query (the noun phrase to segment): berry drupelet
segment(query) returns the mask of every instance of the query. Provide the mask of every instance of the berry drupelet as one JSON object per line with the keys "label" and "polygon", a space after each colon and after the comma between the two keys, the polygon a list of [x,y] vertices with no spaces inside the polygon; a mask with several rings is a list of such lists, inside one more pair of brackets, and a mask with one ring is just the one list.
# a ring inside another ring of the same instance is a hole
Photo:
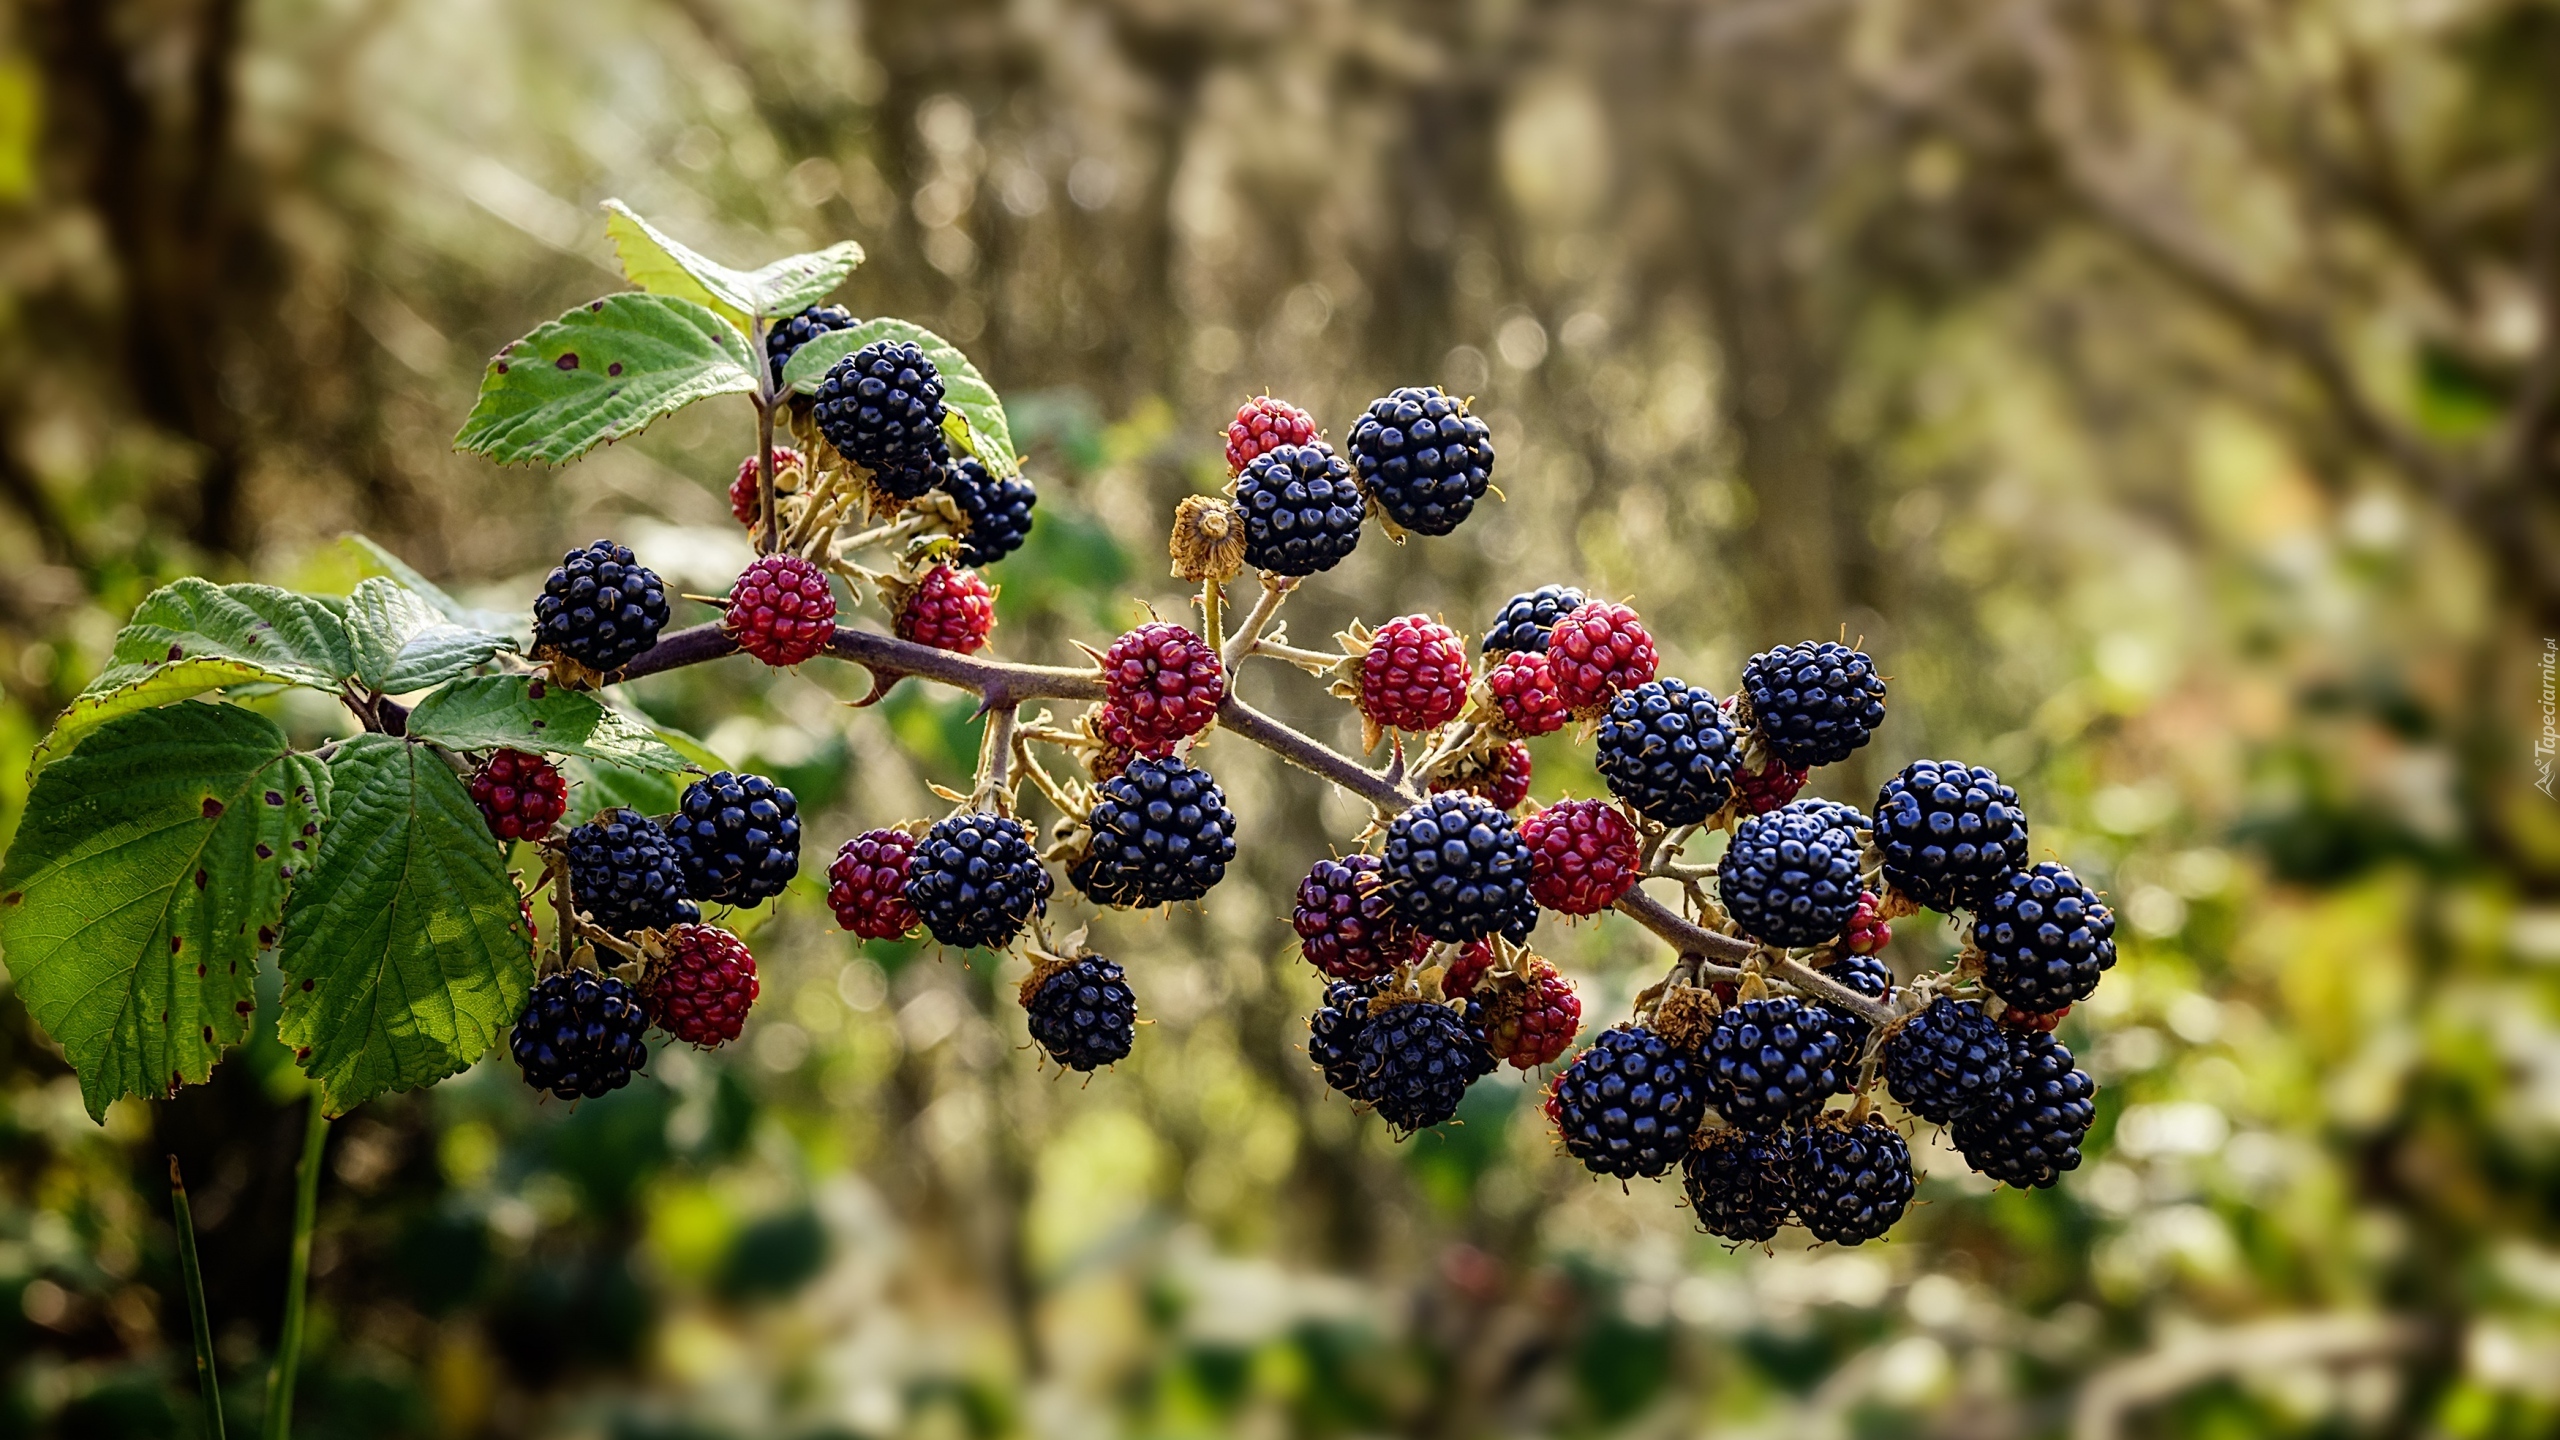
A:
{"label": "berry drupelet", "polygon": [[1346,463],[1327,446],[1321,443],[1280,446],[1255,457],[1236,475],[1235,503],[1244,525],[1244,560],[1268,574],[1300,578],[1333,568],[1357,548],[1365,515],[1366,496]]}
{"label": "berry drupelet", "polygon": [[1908,1142],[1882,1118],[1871,1115],[1854,1121],[1846,1113],[1832,1112],[1820,1116],[1791,1137],[1792,1193],[1797,1219],[1820,1241],[1854,1245],[1879,1237],[1901,1218],[1915,1190]]}
{"label": "berry drupelet", "polygon": [[1741,1001],[1722,1011],[1708,1031],[1699,1054],[1710,1102],[1729,1124],[1765,1131],[1790,1123],[1813,1111],[1841,1087],[1840,1066],[1847,1057],[1830,1011],[1788,995]]}
{"label": "berry drupelet", "polygon": [[1950,761],[1919,760],[1882,786],[1874,811],[1875,837],[1887,882],[1924,906],[1944,911],[1973,908],[1993,880],[2025,864],[2028,852],[2028,823],[2015,792],[1987,768]]}
{"label": "berry drupelet", "polygon": [[1447,535],[1463,522],[1488,489],[1495,454],[1486,425],[1468,413],[1465,403],[1432,387],[1404,387],[1374,401],[1351,429],[1346,442],[1353,466],[1386,517],[1404,530],[1427,536]]}
{"label": "berry drupelet", "polygon": [[665,953],[651,963],[642,982],[642,999],[651,1020],[672,1039],[701,1048],[715,1048],[738,1037],[760,989],[754,958],[740,939],[725,930],[706,925],[684,924],[667,933]]}
{"label": "berry drupelet", "polygon": [[699,911],[689,893],[683,858],[673,841],[650,819],[627,807],[607,810],[569,832],[566,845],[571,889],[575,904],[606,930],[620,934],[699,920]]}
{"label": "berry drupelet", "polygon": [[2002,1028],[1974,1001],[1941,996],[1902,1022],[1887,1039],[1882,1058],[1882,1073],[1892,1097],[1923,1119],[1943,1125],[1990,1101],[2009,1078],[2010,1043]]}
{"label": "berry drupelet", "polygon": [[495,837],[504,842],[539,840],[547,836],[566,809],[566,783],[558,769],[541,756],[511,749],[496,750],[471,776],[467,788]]}
{"label": "berry drupelet", "polygon": [[1397,911],[1421,933],[1438,940],[1473,941],[1498,933],[1516,941],[1525,938],[1537,921],[1537,908],[1529,893],[1531,864],[1528,848],[1508,815],[1483,798],[1463,793],[1436,794],[1402,812],[1390,825],[1383,850],[1383,870]]}
{"label": "berry drupelet", "polygon": [[1357,853],[1339,859],[1321,858],[1312,865],[1297,890],[1291,920],[1307,960],[1326,975],[1343,980],[1370,980],[1401,964],[1420,959],[1430,941],[1399,919],[1386,888],[1378,857]]}
{"label": "berry drupelet", "polygon": [[841,927],[864,939],[891,939],[906,936],[921,923],[904,896],[910,860],[918,842],[902,830],[873,829],[845,841],[830,866],[828,902]]}
{"label": "berry drupelet", "polygon": [[1225,694],[1225,679],[1217,652],[1199,634],[1175,622],[1151,621],[1119,636],[1100,660],[1109,707],[1125,719],[1132,738],[1141,754],[1160,754],[1210,725]]}
{"label": "berry drupelet", "polygon": [[1837,642],[1808,642],[1776,648],[1753,656],[1745,665],[1741,685],[1755,721],[1772,754],[1783,764],[1800,770],[1843,760],[1863,745],[1885,717],[1886,686],[1867,654]]}
{"label": "berry drupelet", "polygon": [[669,616],[668,600],[658,575],[637,563],[630,549],[601,538],[582,549],[569,551],[547,578],[535,605],[534,654],[539,658],[561,657],[601,674],[616,671],[654,645]]}
{"label": "berry drupelet", "polygon": [[648,1055],[644,1035],[649,1022],[640,999],[620,978],[575,969],[538,979],[511,1033],[511,1053],[528,1085],[566,1100],[598,1097],[627,1085],[635,1072],[645,1067]]}
{"label": "berry drupelet", "polygon": [[1446,626],[1419,614],[1393,618],[1377,629],[1360,664],[1356,700],[1363,715],[1381,727],[1418,733],[1431,730],[1455,717],[1464,706],[1472,677],[1462,640]]}
{"label": "berry drupelet", "polygon": [[1030,1034],[1051,1059],[1063,1067],[1086,1073],[1126,1058],[1133,1046],[1137,1019],[1135,998],[1118,963],[1098,956],[1086,956],[1027,977],[1019,999],[1027,1015]]}
{"label": "berry drupelet", "polygon": [[944,433],[944,388],[935,364],[912,342],[879,340],[832,366],[814,393],[813,415],[821,433],[843,458],[870,471],[880,490],[900,500],[912,500],[940,484],[949,455]]}
{"label": "berry drupelet", "polygon": [[943,484],[964,519],[964,531],[957,563],[969,569],[992,564],[1019,549],[1028,539],[1037,499],[1036,486],[1019,476],[994,478],[977,459],[963,458],[946,467]]}
{"label": "berry drupelet", "polygon": [[677,812],[666,820],[667,834],[682,863],[689,895],[694,899],[749,906],[780,895],[799,869],[800,829],[793,792],[762,776],[719,771],[686,787]]}
{"label": "berry drupelet", "polygon": [[1864,818],[1846,806],[1822,800],[1801,800],[1768,814],[1750,817],[1739,824],[1719,865],[1718,890],[1725,909],[1746,935],[1768,944],[1789,947],[1820,945],[1841,936],[1861,895],[1856,867],[1865,842]]}
{"label": "berry drupelet", "polygon": [[1508,653],[1547,653],[1551,631],[1558,620],[1587,602],[1586,594],[1577,588],[1561,585],[1548,585],[1512,597],[1502,608],[1482,640],[1480,651],[1487,657]]}
{"label": "berry drupelet", "polygon": [[1701,823],[1722,808],[1731,794],[1737,742],[1715,697],[1676,678],[1664,677],[1627,689],[1613,700],[1598,730],[1595,766],[1614,794],[1655,823],[1674,827]]}
{"label": "berry drupelet", "polygon": [[1089,819],[1091,840],[1084,856],[1070,869],[1069,878],[1078,890],[1102,905],[1142,907],[1200,899],[1224,877],[1226,863],[1235,856],[1234,821],[1222,791],[1207,772],[1176,759],[1139,757],[1129,762],[1123,772],[1100,786]]}
{"label": "berry drupelet", "polygon": [[1034,915],[1044,913],[1054,883],[1040,861],[1027,828],[1020,820],[985,812],[965,812],[934,823],[909,859],[904,898],[939,943],[960,948],[999,948],[1011,942]]}
{"label": "berry drupelet", "polygon": [[1567,1152],[1595,1173],[1623,1178],[1662,1175],[1687,1154],[1705,1108],[1696,1062],[1655,1031],[1623,1024],[1603,1032],[1556,1078],[1548,1106]]}
{"label": "berry drupelet", "polygon": [[723,631],[743,650],[768,665],[780,668],[798,665],[826,651],[834,635],[837,605],[826,573],[811,561],[795,555],[777,554],[760,557],[749,565],[733,586],[722,620]]}
{"label": "berry drupelet", "polygon": [[2028,869],[2009,871],[1989,886],[1976,914],[1972,938],[1983,959],[1983,985],[2010,1005],[2034,1013],[2049,1013],[2088,998],[2115,961],[2113,912],[2065,866],[2043,861]]}
{"label": "berry drupelet", "polygon": [[1612,806],[1597,800],[1567,800],[1536,811],[1521,823],[1520,832],[1531,853],[1531,896],[1541,907],[1574,916],[1592,916],[1614,905],[1639,878],[1642,864],[1640,838],[1634,826]]}
{"label": "berry drupelet", "polygon": [[1744,1244],[1763,1244],[1774,1238],[1793,1213],[1793,1161],[1786,1137],[1727,1127],[1707,1133],[1683,1160],[1684,1191],[1699,1223],[1708,1233]]}

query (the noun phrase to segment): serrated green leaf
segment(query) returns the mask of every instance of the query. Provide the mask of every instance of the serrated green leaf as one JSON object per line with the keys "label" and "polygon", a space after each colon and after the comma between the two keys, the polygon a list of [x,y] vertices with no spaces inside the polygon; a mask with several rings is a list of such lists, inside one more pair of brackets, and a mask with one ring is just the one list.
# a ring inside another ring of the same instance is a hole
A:
{"label": "serrated green leaf", "polygon": [[785,257],[759,268],[747,277],[758,303],[758,314],[770,320],[785,317],[818,302],[837,289],[866,258],[862,245],[846,240],[817,251]]}
{"label": "serrated green leaf", "polygon": [[419,595],[447,619],[459,626],[505,636],[520,643],[530,634],[529,616],[524,612],[502,612],[467,606],[433,583],[391,551],[363,534],[352,532],[341,537],[341,545],[354,553],[368,574],[385,576]]}
{"label": "serrated green leaf", "polygon": [[84,1102],[94,1119],[122,1095],[161,1095],[206,1079],[224,1048],[246,1038],[259,953],[274,941],[289,874],[306,860],[329,801],[329,773],[311,756],[296,754],[274,722],[236,706],[188,703],[122,716],[102,724],[83,747],[51,764],[37,780],[0,877],[0,939],[18,994],[78,1072]]}
{"label": "serrated green leaf", "polygon": [[68,707],[30,757],[31,774],[65,755],[101,726],[122,715],[237,685],[292,685],[334,692],[354,665],[338,603],[261,585],[221,585],[189,576],[148,594],[117,637],[104,670]]}
{"label": "serrated green leaf", "polygon": [[607,230],[627,278],[644,290],[694,301],[714,310],[743,331],[750,331],[753,318],[777,318],[813,304],[837,288],[866,257],[860,244],[849,241],[777,260],[748,273],[715,262],[668,236],[617,199],[607,199]]}
{"label": "serrated green leaf", "polygon": [[835,363],[880,339],[914,342],[936,366],[943,384],[947,411],[963,417],[969,429],[963,446],[991,472],[1000,476],[1018,473],[1019,463],[1002,403],[996,392],[965,354],[932,332],[904,320],[882,317],[811,339],[794,351],[783,376],[786,389],[805,394],[812,393]]}
{"label": "serrated green leaf", "polygon": [[546,684],[537,693],[531,676],[492,676],[458,679],[427,696],[409,716],[407,734],[460,752],[505,748],[587,758],[616,766],[649,771],[682,772],[689,761],[645,726],[586,693]]}
{"label": "serrated green leaf", "polygon": [[[623,805],[649,815],[663,815],[676,810],[682,787],[690,781],[688,773],[629,769],[573,755],[562,768],[573,786],[568,818],[574,823],[583,823],[599,811]],[[736,768],[689,734],[669,727],[657,726],[627,712],[615,712],[628,723],[645,728],[680,757],[688,771],[709,772]]]}
{"label": "serrated green leaf", "polygon": [[485,454],[505,464],[529,459],[561,464],[602,443],[635,435],[656,419],[708,395],[754,391],[756,362],[740,332],[712,310],[692,300],[657,294],[619,294],[591,302],[532,331],[490,362],[474,408],[453,442],[457,449]]}
{"label": "serrated green leaf", "polygon": [[430,748],[368,733],[344,742],[332,760],[332,819],[314,866],[295,883],[283,919],[281,962],[287,981],[278,1034],[321,1087],[326,1112],[337,1116],[379,1093],[427,1084],[464,1069],[500,1037],[521,1009],[533,975],[531,944],[501,853],[459,778]]}
{"label": "serrated green leaf", "polygon": [[513,644],[504,636],[455,625],[426,598],[388,578],[376,577],[361,582],[349,598],[347,625],[356,660],[354,679],[376,694],[402,694],[425,689],[464,674]]}

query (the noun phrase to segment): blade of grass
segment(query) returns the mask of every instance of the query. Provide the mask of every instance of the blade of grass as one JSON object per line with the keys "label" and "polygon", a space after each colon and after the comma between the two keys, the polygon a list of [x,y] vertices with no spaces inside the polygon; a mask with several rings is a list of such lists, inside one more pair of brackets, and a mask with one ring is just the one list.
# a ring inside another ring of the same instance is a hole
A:
{"label": "blade of grass", "polygon": [[269,1376],[264,1440],[289,1440],[293,1397],[305,1323],[307,1290],[321,1161],[328,1125],[321,1092],[315,1085],[311,1093],[303,1146],[297,1174],[294,1226],[289,1262],[286,1303],[276,1357]]}
{"label": "blade of grass", "polygon": [[180,1259],[193,1336],[197,1378],[208,1440],[225,1440],[225,1427],[219,1392],[210,1325],[190,1207],[177,1157],[168,1156],[171,1199]]}

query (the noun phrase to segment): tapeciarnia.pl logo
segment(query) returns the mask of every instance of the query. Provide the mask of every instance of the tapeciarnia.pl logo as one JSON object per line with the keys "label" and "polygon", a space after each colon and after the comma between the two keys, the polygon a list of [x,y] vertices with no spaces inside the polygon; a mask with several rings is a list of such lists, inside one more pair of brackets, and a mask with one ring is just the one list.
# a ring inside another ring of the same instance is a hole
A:
{"label": "tapeciarnia.pl logo", "polygon": [[2547,797],[2554,797],[2554,753],[2560,753],[2560,640],[2546,638],[2539,661],[2541,728],[2534,750],[2537,775],[2536,788]]}

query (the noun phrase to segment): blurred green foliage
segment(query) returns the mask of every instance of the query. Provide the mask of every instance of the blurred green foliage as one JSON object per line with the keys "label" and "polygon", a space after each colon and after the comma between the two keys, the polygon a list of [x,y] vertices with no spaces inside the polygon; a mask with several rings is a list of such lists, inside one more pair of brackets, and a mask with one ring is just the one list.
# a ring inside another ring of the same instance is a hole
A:
{"label": "blurred green foliage", "polygon": [[[1241,863],[1201,908],[1095,924],[1152,1018],[1129,1061],[1084,1083],[1034,1069],[1004,966],[846,940],[824,911],[817,863],[752,934],[766,986],[745,1045],[657,1054],[644,1081],[601,1102],[537,1104],[502,1064],[360,1109],[330,1137],[303,1436],[1607,1435],[2549,1435],[2560,1417],[2560,814],[2534,770],[2559,619],[2560,23],[2547,4],[1863,4],[1219,6],[336,0],[31,0],[0,19],[0,828],[15,826],[27,753],[149,587],[182,572],[345,590],[360,574],[334,537],[362,529],[471,602],[516,612],[564,546],[614,533],[688,591],[717,592],[748,556],[721,493],[749,436],[742,409],[682,416],[560,472],[503,470],[448,452],[484,354],[616,281],[592,204],[616,194],[724,262],[857,237],[873,256],[841,298],[950,336],[998,383],[1043,498],[1030,546],[1000,564],[1000,654],[1043,661],[1185,603],[1159,548],[1174,499],[1218,485],[1217,427],[1266,385],[1340,433],[1369,395],[1417,381],[1471,393],[1495,429],[1504,497],[1449,540],[1366,548],[1289,609],[1297,640],[1419,608],[1471,629],[1507,594],[1551,579],[1636,598],[1677,674],[1724,689],[1756,647],[1847,629],[1894,677],[1892,718],[1824,791],[1856,801],[1907,758],[1954,753],[1996,766],[2028,797],[2038,845],[2104,887],[2123,920],[2124,962],[2063,1032],[2103,1083],[2087,1162],[2054,1192],[1990,1192],[1924,1136],[1922,1205],[1884,1246],[1732,1253],[1694,1233],[1669,1189],[1595,1184],[1555,1154],[1527,1083],[1481,1085],[1457,1126],[1398,1146],[1323,1090],[1297,1047],[1316,986],[1276,917],[1308,859],[1348,840],[1355,809],[1230,741],[1204,751],[1243,817]],[[302,1092],[272,1034],[273,977],[254,1040],[203,1087],[90,1124],[60,1060],[0,996],[0,1436],[178,1437],[195,1427],[160,1156],[178,1154],[194,1194],[232,1426],[254,1425],[277,1316]],[[968,700],[908,682],[865,711],[863,676],[715,666],[636,684],[634,703],[799,791],[815,845],[937,808],[976,750]],[[1620,1016],[1665,958],[1619,920],[1541,932],[1599,1022]],[[1285,672],[1244,681],[1258,703],[1348,745],[1340,711]],[[1541,798],[1597,789],[1561,736],[1537,746]],[[350,728],[328,705],[283,695],[272,712],[303,740]],[[1906,922],[1894,951],[1906,974],[1953,951],[1952,933]]]}

